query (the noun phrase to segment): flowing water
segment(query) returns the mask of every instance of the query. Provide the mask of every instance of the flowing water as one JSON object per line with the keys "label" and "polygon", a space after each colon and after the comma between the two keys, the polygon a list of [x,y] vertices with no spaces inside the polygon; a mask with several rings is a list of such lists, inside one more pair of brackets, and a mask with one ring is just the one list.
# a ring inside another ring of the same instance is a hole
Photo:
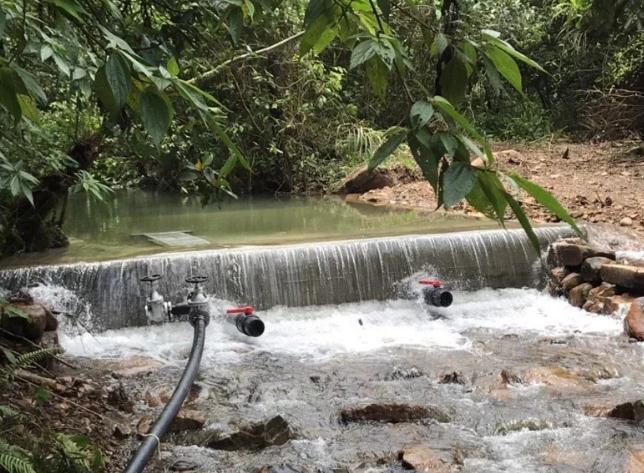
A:
{"label": "flowing water", "polygon": [[[150,272],[164,273],[160,291],[174,300],[182,294],[184,275],[207,273],[213,319],[207,330],[207,342],[199,377],[201,394],[191,406],[208,415],[205,431],[173,435],[157,471],[165,471],[177,458],[197,462],[205,472],[255,472],[259,465],[274,465],[279,472],[374,473],[402,471],[396,452],[406,445],[424,445],[468,473],[523,473],[638,472],[633,455],[644,455],[644,429],[625,421],[588,415],[623,402],[641,399],[644,391],[644,347],[623,337],[622,316],[592,315],[538,291],[544,273],[524,234],[516,231],[487,231],[363,240],[249,249],[215,250],[97,263],[25,268],[0,272],[0,283],[7,288],[38,282],[31,292],[63,312],[60,339],[68,354],[100,366],[135,356],[158,359],[164,366],[150,374],[120,379],[134,398],[145,399],[147,394],[171,390],[190,351],[192,328],[184,323],[145,327],[140,310],[145,296],[137,278]],[[288,422],[292,435],[286,444],[251,450],[208,448],[209,438],[224,437],[248,422],[264,422],[279,414]],[[342,423],[340,410],[357,406],[394,403],[433,408],[431,417],[419,421],[395,423]],[[263,336],[252,340],[224,329],[220,316],[231,303],[256,303],[267,328]],[[450,308],[429,310],[418,297],[418,277],[429,274],[441,277],[454,289],[455,301]],[[537,231],[543,245],[568,232],[561,228],[544,228]],[[138,415],[157,412],[138,404]],[[441,382],[445,374],[457,379],[461,383]]]}
{"label": "flowing water", "polygon": [[[253,472],[259,465],[290,466],[282,471],[325,472],[398,472],[396,453],[402,446],[418,444],[430,447],[444,458],[458,457],[464,472],[624,472],[630,449],[644,448],[644,429],[619,420],[585,416],[586,406],[604,406],[637,399],[644,391],[644,347],[623,337],[620,317],[591,315],[533,289],[484,289],[476,291],[455,291],[455,303],[447,309],[429,309],[417,299],[397,299],[300,308],[275,307],[260,313],[268,328],[262,338],[250,339],[230,333],[216,317],[209,326],[199,382],[206,393],[197,405],[209,416],[205,435],[176,436],[169,463],[182,458],[199,463],[208,472]],[[188,323],[107,331],[93,336],[69,329],[61,340],[70,355],[100,359],[146,355],[162,361],[166,366],[165,376],[147,377],[139,392],[168,388],[168,379],[176,377],[189,352],[192,330]],[[278,414],[286,418],[295,437],[285,444],[256,451],[224,451],[204,447],[208,435],[225,435],[241,423],[263,421]],[[434,420],[394,424],[378,423],[341,423],[340,409],[373,403],[396,403],[436,407],[448,417],[448,423]],[[464,384],[440,384],[441,376],[458,371]],[[213,300],[212,311],[220,315],[227,303]],[[507,386],[500,381],[504,369],[514,381]]]}

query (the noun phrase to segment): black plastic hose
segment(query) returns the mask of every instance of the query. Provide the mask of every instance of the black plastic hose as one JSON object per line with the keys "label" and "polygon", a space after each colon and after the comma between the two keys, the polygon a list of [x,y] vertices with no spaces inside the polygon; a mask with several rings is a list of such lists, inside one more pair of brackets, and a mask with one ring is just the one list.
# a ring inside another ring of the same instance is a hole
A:
{"label": "black plastic hose", "polygon": [[173,393],[163,410],[125,469],[123,473],[141,473],[159,445],[160,439],[164,436],[178,412],[189,392],[198,372],[204,347],[206,328],[209,318],[207,313],[198,313],[191,318],[191,322],[194,328],[194,335],[192,347],[189,359],[182,376]]}

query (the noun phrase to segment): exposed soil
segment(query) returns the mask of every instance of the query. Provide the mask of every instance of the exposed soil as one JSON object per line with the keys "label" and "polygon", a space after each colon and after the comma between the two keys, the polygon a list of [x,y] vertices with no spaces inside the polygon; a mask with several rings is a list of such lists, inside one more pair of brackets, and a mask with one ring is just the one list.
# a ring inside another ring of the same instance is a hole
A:
{"label": "exposed soil", "polygon": [[[611,223],[628,228],[644,236],[644,143],[636,141],[622,141],[618,142],[584,143],[557,142],[533,144],[499,143],[493,146],[501,171],[517,172],[550,190],[578,221],[596,223]],[[415,182],[403,183],[371,190],[358,195],[347,195],[348,200],[401,208],[429,210],[436,208],[436,198],[428,182],[420,180]],[[522,201],[529,216],[535,223],[559,221],[541,207],[530,197],[523,196]],[[469,213],[476,211],[465,204],[462,209]]]}

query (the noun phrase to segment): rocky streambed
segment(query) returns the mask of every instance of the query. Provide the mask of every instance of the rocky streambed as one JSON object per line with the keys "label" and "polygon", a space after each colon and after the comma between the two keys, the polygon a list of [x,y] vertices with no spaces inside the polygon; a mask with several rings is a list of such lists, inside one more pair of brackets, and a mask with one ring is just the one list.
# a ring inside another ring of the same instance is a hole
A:
{"label": "rocky streambed", "polygon": [[[430,472],[644,472],[644,368],[644,346],[623,335],[623,319],[609,315],[592,314],[532,289],[506,289],[456,293],[453,307],[431,312],[418,301],[401,300],[303,308],[275,308],[261,314],[268,326],[265,335],[253,341],[228,333],[215,319],[208,328],[207,345],[197,385],[150,471],[257,472],[395,472],[411,469]],[[144,433],[172,389],[190,348],[191,329],[187,324],[111,331],[94,336],[68,329],[60,338],[68,353],[119,385],[128,407],[117,433],[123,443],[137,446],[137,430]],[[213,302],[213,310],[220,314],[224,303]]]}

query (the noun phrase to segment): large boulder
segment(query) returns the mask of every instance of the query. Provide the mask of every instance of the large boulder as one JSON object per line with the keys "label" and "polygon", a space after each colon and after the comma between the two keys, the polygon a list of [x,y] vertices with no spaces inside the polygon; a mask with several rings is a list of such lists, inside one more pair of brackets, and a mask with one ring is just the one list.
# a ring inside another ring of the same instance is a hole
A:
{"label": "large boulder", "polygon": [[282,445],[293,438],[293,433],[287,421],[282,416],[278,415],[265,422],[250,424],[239,427],[239,430],[228,435],[224,436],[216,436],[208,440],[207,447],[218,450],[260,450],[275,445]]}
{"label": "large boulder", "polygon": [[644,297],[640,297],[632,302],[630,308],[624,321],[625,331],[628,336],[640,341],[644,341]]}
{"label": "large boulder", "polygon": [[573,272],[564,277],[561,284],[563,289],[565,293],[569,293],[573,288],[583,283],[583,280],[580,274]]}
{"label": "large boulder", "polygon": [[417,170],[411,169],[401,164],[396,164],[386,168],[378,168],[369,174],[368,165],[360,166],[344,178],[336,187],[336,192],[340,194],[362,194],[368,191],[416,181],[421,177]]}
{"label": "large boulder", "polygon": [[638,400],[639,401],[628,402],[618,405],[611,410],[608,414],[608,417],[616,418],[633,421],[637,423],[644,421],[644,401]]}
{"label": "large boulder", "polygon": [[585,259],[581,266],[581,270],[580,273],[583,280],[587,282],[593,283],[597,283],[601,282],[600,270],[603,265],[613,263],[613,260],[605,257],[600,256],[588,257],[590,258]]}
{"label": "large boulder", "polygon": [[430,448],[422,445],[405,446],[399,451],[398,456],[404,468],[419,472],[432,473],[449,473],[457,471],[457,467],[443,458],[436,452]]}
{"label": "large boulder", "polygon": [[615,284],[619,286],[639,291],[644,292],[644,267],[640,267],[631,265],[613,263],[602,265],[600,272],[601,277],[604,281]]}
{"label": "large boulder", "polygon": [[0,309],[0,317],[2,328],[18,336],[22,336],[34,341],[39,341],[42,337],[45,331],[56,330],[58,323],[52,312],[46,305],[34,301],[29,303],[25,302],[14,302]]}
{"label": "large boulder", "polygon": [[393,423],[411,422],[431,418],[441,422],[450,422],[448,415],[436,407],[401,404],[370,404],[365,406],[349,407],[342,409],[340,416],[343,423],[356,422],[365,422],[372,421],[376,422]]}
{"label": "large boulder", "polygon": [[551,250],[554,254],[556,261],[561,265],[571,267],[580,266],[586,258],[594,255],[593,249],[584,244],[578,243],[573,243],[565,241],[559,241],[561,242],[556,242],[552,245]]}

